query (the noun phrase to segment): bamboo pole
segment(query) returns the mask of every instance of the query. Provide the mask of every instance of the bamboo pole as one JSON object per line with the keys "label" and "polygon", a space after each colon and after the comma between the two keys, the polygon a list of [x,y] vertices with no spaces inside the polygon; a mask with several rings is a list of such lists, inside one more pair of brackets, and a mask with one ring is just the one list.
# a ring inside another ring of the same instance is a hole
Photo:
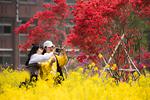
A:
{"label": "bamboo pole", "polygon": [[124,49],[125,53],[127,54],[128,58],[129,59],[131,63],[137,71],[139,74],[140,76],[141,74],[139,70],[138,70],[131,58],[125,48]]}
{"label": "bamboo pole", "polygon": [[115,49],[110,57],[108,61],[108,65],[110,63],[113,57],[116,52],[116,51],[121,43],[122,39],[123,41],[124,35],[124,33],[121,37],[121,39],[116,46]]}
{"label": "bamboo pole", "polygon": [[[116,46],[115,49],[111,55],[107,63],[105,59],[104,58],[103,56],[103,60],[105,64],[105,66],[109,64],[113,57],[116,52],[116,51],[121,43],[122,39],[123,41],[124,35],[124,33],[121,37],[121,39]],[[107,69],[109,68],[104,68],[100,76],[101,77],[103,73],[104,73],[106,69]],[[112,73],[111,72],[111,74],[112,74]]]}

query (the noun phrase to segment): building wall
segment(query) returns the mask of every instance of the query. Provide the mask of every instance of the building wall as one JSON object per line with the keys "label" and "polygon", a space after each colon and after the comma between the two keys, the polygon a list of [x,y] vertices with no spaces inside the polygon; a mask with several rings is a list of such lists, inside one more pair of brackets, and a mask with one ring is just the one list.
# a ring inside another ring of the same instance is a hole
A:
{"label": "building wall", "polygon": [[[18,39],[13,31],[16,26],[18,26],[18,24],[16,21],[16,2],[17,0],[0,0],[0,65],[3,64],[12,64],[16,63],[20,64],[24,64],[26,60],[27,54],[22,52],[20,52],[15,48],[17,48],[16,45],[20,43],[24,42],[27,36],[26,34],[20,34]],[[19,1],[18,3],[19,7],[18,8],[19,12],[18,14],[19,20],[23,21],[20,23],[25,23],[30,17],[38,11],[42,10],[41,6],[42,6],[43,3],[52,2],[54,1],[52,0],[18,0]],[[75,2],[75,0],[65,0],[71,5],[73,5]],[[67,25],[66,30],[68,33],[68,29],[74,25],[68,24],[68,27]],[[71,18],[67,20],[68,23]],[[20,56],[19,57],[18,59],[16,55]]]}

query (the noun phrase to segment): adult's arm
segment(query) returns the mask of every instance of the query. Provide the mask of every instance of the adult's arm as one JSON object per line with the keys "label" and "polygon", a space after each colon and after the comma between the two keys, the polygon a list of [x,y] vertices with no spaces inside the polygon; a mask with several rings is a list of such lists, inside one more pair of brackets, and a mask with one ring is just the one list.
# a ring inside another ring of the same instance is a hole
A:
{"label": "adult's arm", "polygon": [[49,60],[49,58],[53,56],[53,52],[49,53],[46,53],[43,55],[36,54],[32,55],[30,60],[29,63],[29,64],[41,62],[48,60]]}

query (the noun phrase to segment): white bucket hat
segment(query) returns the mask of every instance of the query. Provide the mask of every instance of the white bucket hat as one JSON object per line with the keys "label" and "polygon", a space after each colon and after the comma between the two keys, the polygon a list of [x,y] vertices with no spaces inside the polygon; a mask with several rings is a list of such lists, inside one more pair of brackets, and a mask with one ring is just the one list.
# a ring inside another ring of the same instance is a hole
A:
{"label": "white bucket hat", "polygon": [[43,44],[44,47],[55,47],[55,45],[50,41],[45,41]]}

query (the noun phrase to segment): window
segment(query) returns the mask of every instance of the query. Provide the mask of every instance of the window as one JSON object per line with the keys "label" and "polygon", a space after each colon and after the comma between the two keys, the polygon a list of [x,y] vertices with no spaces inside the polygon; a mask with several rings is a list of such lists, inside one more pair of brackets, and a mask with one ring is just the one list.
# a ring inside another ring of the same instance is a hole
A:
{"label": "window", "polygon": [[23,65],[25,64],[27,60],[27,56],[20,56],[20,64]]}
{"label": "window", "polygon": [[7,64],[11,64],[11,57],[0,57],[0,64],[7,65]]}
{"label": "window", "polygon": [[0,24],[0,34],[8,34],[12,32],[12,28],[11,24]]}
{"label": "window", "polygon": [[25,20],[21,20],[21,24],[25,24],[27,21]]}
{"label": "window", "polygon": [[4,33],[11,33],[11,26],[4,26]]}
{"label": "window", "polygon": [[3,5],[1,5],[0,8],[0,13],[3,15],[7,14],[7,5],[5,4]]}
{"label": "window", "polygon": [[[24,24],[29,21],[29,18],[20,18],[20,24]],[[30,25],[33,26],[37,25],[37,21],[35,19],[33,24]]]}
{"label": "window", "polygon": [[20,51],[19,54],[19,58],[21,66],[22,65],[24,65],[27,60],[28,56],[28,52],[24,52]]}
{"label": "window", "polygon": [[20,18],[21,22],[21,24],[24,24],[30,19],[26,18]]}
{"label": "window", "polygon": [[21,44],[25,42],[26,42],[28,34],[24,33],[25,34],[21,33],[23,34],[19,34],[19,43]]}
{"label": "window", "polygon": [[8,65],[12,64],[12,56],[8,54],[2,54],[4,55],[0,55],[0,66],[1,64],[4,65]]}
{"label": "window", "polygon": [[12,35],[8,34],[4,35],[6,34],[0,34],[0,48],[12,48]]}

